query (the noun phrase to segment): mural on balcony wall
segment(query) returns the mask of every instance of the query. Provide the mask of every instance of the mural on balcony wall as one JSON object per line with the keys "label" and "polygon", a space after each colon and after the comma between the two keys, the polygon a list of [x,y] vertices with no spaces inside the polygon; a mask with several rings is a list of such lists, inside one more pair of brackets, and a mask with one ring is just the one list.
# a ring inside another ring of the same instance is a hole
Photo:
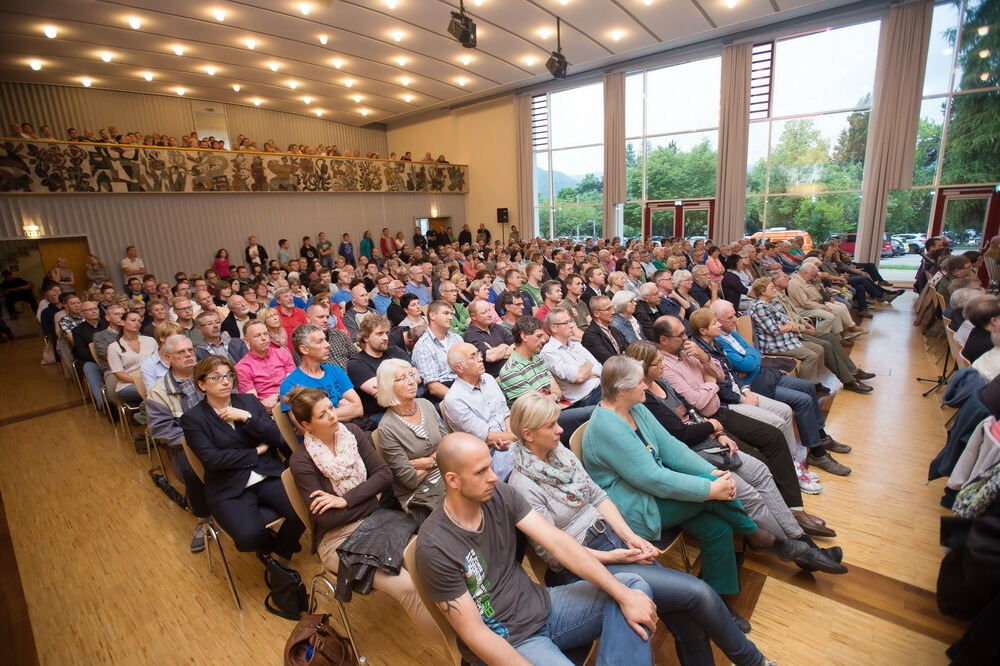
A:
{"label": "mural on balcony wall", "polygon": [[143,146],[6,140],[0,143],[0,191],[10,193],[225,192],[419,192],[464,194],[468,192],[467,166],[461,165],[342,158],[287,154],[175,149]]}

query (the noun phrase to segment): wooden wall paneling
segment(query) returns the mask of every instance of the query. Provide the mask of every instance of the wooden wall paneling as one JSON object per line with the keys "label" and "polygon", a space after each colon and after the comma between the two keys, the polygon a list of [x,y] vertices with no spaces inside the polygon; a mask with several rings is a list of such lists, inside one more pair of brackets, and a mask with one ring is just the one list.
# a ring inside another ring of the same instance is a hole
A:
{"label": "wooden wall paneling", "polygon": [[56,265],[57,258],[66,258],[69,267],[74,273],[74,286],[76,293],[82,296],[88,286],[86,275],[87,260],[90,253],[87,238],[80,236],[48,239],[40,239],[38,245],[43,267],[47,272]]}

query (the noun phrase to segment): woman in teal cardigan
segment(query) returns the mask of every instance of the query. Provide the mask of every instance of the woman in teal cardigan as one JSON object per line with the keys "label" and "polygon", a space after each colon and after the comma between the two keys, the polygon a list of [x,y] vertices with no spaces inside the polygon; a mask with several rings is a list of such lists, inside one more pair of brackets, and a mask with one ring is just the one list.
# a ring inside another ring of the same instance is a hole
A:
{"label": "woman in teal cardigan", "polygon": [[583,461],[586,469],[597,484],[606,491],[630,526],[641,537],[652,540],[660,539],[661,529],[679,525],[701,542],[703,579],[720,595],[732,595],[739,591],[736,561],[733,545],[733,532],[747,535],[752,546],[765,548],[773,545],[773,535],[760,530],[735,498],[735,484],[729,473],[718,470],[667,432],[644,406],[645,388],[642,365],[634,359],[616,355],[604,363],[601,376],[602,401],[592,414],[583,439]]}

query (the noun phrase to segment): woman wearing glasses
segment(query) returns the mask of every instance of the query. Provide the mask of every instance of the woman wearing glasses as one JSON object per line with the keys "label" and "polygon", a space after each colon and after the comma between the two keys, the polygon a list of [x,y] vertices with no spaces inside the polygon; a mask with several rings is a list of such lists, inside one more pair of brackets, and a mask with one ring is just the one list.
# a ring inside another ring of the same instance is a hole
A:
{"label": "woman wearing glasses", "polygon": [[[193,369],[196,387],[205,394],[204,399],[180,418],[187,443],[205,469],[205,497],[212,514],[240,551],[255,551],[263,561],[274,554],[287,561],[300,548],[299,540],[305,528],[298,518],[286,495],[280,477],[284,467],[275,452],[280,449],[287,457],[290,452],[273,420],[255,396],[235,392],[238,386],[234,364],[228,358],[214,355],[201,360]],[[276,534],[267,529],[266,525],[282,516],[285,520]]]}
{"label": "woman wearing glasses", "polygon": [[420,522],[442,501],[444,490],[435,457],[439,442],[447,433],[432,403],[416,396],[420,378],[415,368],[404,359],[388,359],[380,363],[376,376],[376,397],[380,406],[387,409],[379,424],[378,431],[383,456],[393,473],[393,491],[404,510]]}

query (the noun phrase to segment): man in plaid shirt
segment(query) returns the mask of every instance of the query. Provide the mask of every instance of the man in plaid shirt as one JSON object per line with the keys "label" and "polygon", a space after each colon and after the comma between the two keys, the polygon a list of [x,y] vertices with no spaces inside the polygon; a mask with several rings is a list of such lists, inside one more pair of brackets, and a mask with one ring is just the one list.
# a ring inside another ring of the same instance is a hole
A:
{"label": "man in plaid shirt", "polygon": [[751,290],[751,296],[756,298],[748,311],[753,323],[755,338],[761,352],[770,355],[791,357],[802,361],[798,376],[816,383],[824,373],[823,355],[815,349],[804,346],[799,335],[801,329],[800,325],[790,320],[783,310],[774,303],[777,292],[770,278],[760,278],[753,283]]}

